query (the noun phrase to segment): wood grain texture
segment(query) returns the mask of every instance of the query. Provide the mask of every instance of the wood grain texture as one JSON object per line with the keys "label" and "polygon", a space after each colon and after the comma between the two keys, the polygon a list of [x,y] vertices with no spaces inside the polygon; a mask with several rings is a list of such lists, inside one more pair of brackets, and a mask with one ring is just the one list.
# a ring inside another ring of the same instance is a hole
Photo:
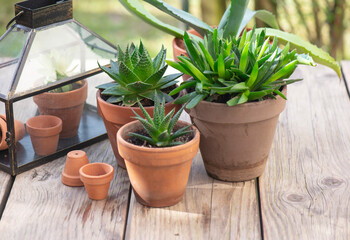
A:
{"label": "wood grain texture", "polygon": [[334,72],[322,65],[316,68],[306,67],[298,67],[295,78],[303,77],[304,81],[290,85],[288,92],[288,99],[286,109],[281,115],[270,156],[265,173],[260,179],[260,184],[261,207],[264,239],[350,239],[350,138],[350,104],[343,81],[339,80]]}
{"label": "wood grain texture", "polygon": [[2,212],[5,206],[7,199],[8,192],[10,191],[10,188],[12,184],[12,177],[8,174],[4,172],[0,171],[0,218],[2,213]]}
{"label": "wood grain texture", "polygon": [[[229,183],[214,180],[207,175],[202,160],[201,155],[198,153],[193,161],[187,187],[182,201],[174,206],[165,208],[152,208],[146,207],[138,203],[135,198],[133,192],[131,197],[126,234],[126,239],[138,239],[142,240],[165,239],[169,240],[174,239],[218,239],[222,240],[229,239],[260,239],[260,226],[259,213],[256,194],[255,181],[243,183]],[[180,119],[189,120],[188,114],[183,114]]]}
{"label": "wood grain texture", "polygon": [[85,149],[90,162],[106,162],[112,164],[116,169],[115,177],[111,183],[109,194],[106,200],[94,201],[89,199],[83,187],[70,187],[66,186],[61,183],[61,173],[63,169],[65,161],[64,157],[34,169],[21,174],[16,177],[9,199],[2,218],[0,222],[1,239],[117,239],[123,239],[126,219],[130,185],[126,171],[117,167],[116,161],[113,154],[109,141],[103,141]]}

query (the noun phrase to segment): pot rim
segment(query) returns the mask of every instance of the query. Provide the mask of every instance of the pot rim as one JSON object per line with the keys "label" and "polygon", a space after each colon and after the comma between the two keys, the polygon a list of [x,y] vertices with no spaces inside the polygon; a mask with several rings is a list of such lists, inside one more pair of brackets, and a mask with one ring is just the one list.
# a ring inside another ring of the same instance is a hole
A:
{"label": "pot rim", "polygon": [[[200,134],[198,129],[193,125],[192,126],[192,127],[195,132],[193,139],[183,144],[175,146],[167,147],[151,148],[139,146],[128,142],[122,137],[122,133],[123,133],[125,128],[131,125],[141,125],[138,120],[136,120],[122,126],[117,133],[117,141],[121,141],[121,144],[125,145],[128,148],[138,151],[152,153],[163,153],[176,151],[185,148],[190,145],[199,140]],[[178,123],[182,123],[187,125],[191,125],[192,124],[181,120],[179,120]]]}
{"label": "pot rim", "polygon": [[[114,167],[111,165],[106,163],[100,162],[95,162],[93,163],[89,163],[83,166],[79,169],[79,172],[80,176],[81,176],[88,179],[102,179],[109,176],[109,175],[113,174],[114,170]],[[104,173],[106,174],[96,176],[87,174],[83,172],[84,168],[91,166],[92,165],[102,165],[107,167],[108,169],[107,173]]]}
{"label": "pot rim", "polygon": [[[130,107],[117,105],[109,103],[103,99],[102,99],[101,95],[101,91],[99,88],[96,93],[97,100],[101,102],[102,102],[108,106],[113,107],[124,109],[139,109],[139,107]],[[185,94],[184,93],[183,91],[180,91],[178,97],[174,99],[175,100],[169,102],[165,104],[166,106],[169,105],[173,104],[174,101]],[[144,107],[146,110],[149,109],[154,108],[154,106],[148,106]]]}
{"label": "pot rim", "polygon": [[[35,133],[39,132],[44,131],[57,132],[56,134],[57,134],[62,131],[62,120],[58,117],[51,115],[38,115],[27,120],[26,124],[27,130],[28,132],[28,129],[30,133],[28,134],[33,134],[33,132],[34,131]],[[44,120],[51,119],[49,118],[56,120],[57,122],[57,124],[51,127],[36,127],[32,126],[31,121],[41,118]],[[34,135],[38,135],[36,134],[34,134]],[[56,135],[55,134],[51,134],[54,135]],[[46,133],[45,135],[47,135]]]}
{"label": "pot rim", "polygon": [[[228,108],[244,108],[248,107],[257,106],[265,104],[268,104],[269,102],[278,100],[282,98],[282,97],[278,95],[277,94],[276,99],[269,98],[262,101],[251,102],[247,102],[242,104],[240,104],[233,106],[229,106],[225,103],[219,103],[206,101],[204,100],[200,101],[200,104],[212,105],[217,107]],[[281,92],[285,94],[287,90],[287,85],[285,85],[282,90]],[[188,93],[186,92],[185,92],[186,94]],[[186,107],[185,110],[187,110]]]}

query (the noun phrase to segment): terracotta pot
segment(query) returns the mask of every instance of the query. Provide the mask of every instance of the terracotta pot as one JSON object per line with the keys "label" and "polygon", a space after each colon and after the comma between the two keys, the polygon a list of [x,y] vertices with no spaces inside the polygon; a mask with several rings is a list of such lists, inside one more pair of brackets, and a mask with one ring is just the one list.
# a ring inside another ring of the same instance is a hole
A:
{"label": "terracotta pot", "polygon": [[43,156],[49,155],[55,153],[57,148],[59,138],[59,134],[62,129],[62,120],[56,116],[46,115],[41,115],[29,119],[26,124],[27,131],[30,136],[33,147],[36,154]]}
{"label": "terracotta pot", "polygon": [[[150,148],[138,146],[125,141],[128,137],[128,133],[142,128],[142,126],[138,121],[134,121],[123,126],[117,134],[118,147],[121,155],[125,160],[126,165],[131,184],[132,184],[136,199],[143,205],[154,207],[164,207],[173,205],[177,203],[182,199],[188,179],[193,157],[197,154],[199,145],[199,132],[194,126],[195,135],[192,140],[182,145],[172,147],[158,148]],[[179,120],[178,125],[185,126],[190,124]]]}
{"label": "terracotta pot", "polygon": [[[101,93],[99,89],[96,93],[98,113],[103,119],[107,132],[113,151],[119,166],[125,169],[126,168],[124,160],[119,154],[116,139],[116,132],[125,124],[135,120],[131,117],[135,116],[130,107],[124,107],[108,103],[101,98]],[[170,102],[165,105],[165,110],[166,114],[175,108],[176,113],[181,107],[181,105],[177,105]],[[145,110],[153,117],[154,106],[150,107],[145,107]],[[143,115],[139,107],[133,107],[132,109],[136,112],[141,116]]]}
{"label": "terracotta pot", "polygon": [[[286,101],[278,95],[276,100],[270,99],[259,102],[252,102],[230,107],[224,104],[201,101],[197,106],[192,109],[185,109],[189,113],[194,124],[199,130],[201,134],[201,138],[200,149],[207,173],[214,178],[225,181],[246,181],[260,176],[264,171],[266,163],[270,150],[279,116],[285,107]],[[286,96],[286,86],[282,91]]]}
{"label": "terracotta pot", "polygon": [[70,151],[67,155],[64,169],[62,173],[62,183],[68,186],[82,186],[84,185],[82,181],[80,179],[79,169],[83,166],[89,163],[89,161],[85,152],[81,150],[73,150],[75,151]]}
{"label": "terracotta pot", "polygon": [[77,89],[68,92],[58,93],[51,93],[47,92],[33,97],[34,102],[37,104],[39,111],[41,115],[51,115],[56,116],[62,119],[63,124],[62,131],[59,138],[69,138],[73,137],[77,135],[81,117],[83,110],[85,101],[87,97],[87,93],[88,85],[86,80],[83,81],[83,86]]}
{"label": "terracotta pot", "polygon": [[[179,38],[174,38],[173,41],[173,56],[175,61],[179,61],[177,57],[178,56],[188,56],[188,55],[185,48],[183,39]],[[189,33],[195,35],[199,37],[202,37],[198,32],[193,29],[186,31]],[[182,77],[184,81],[188,80],[191,76],[186,74],[185,73]]]}
{"label": "terracotta pot", "polygon": [[[6,116],[1,114],[0,117],[0,150],[3,150],[8,149],[8,145],[6,141],[5,142],[6,137],[7,127]],[[15,130],[15,142],[17,142],[22,139],[25,135],[25,129],[24,125],[21,121],[17,120],[14,120]]]}
{"label": "terracotta pot", "polygon": [[105,163],[101,163],[92,163],[82,166],[79,171],[81,181],[83,182],[89,198],[95,200],[101,200],[107,197],[110,184],[113,178],[114,170],[113,166]]}

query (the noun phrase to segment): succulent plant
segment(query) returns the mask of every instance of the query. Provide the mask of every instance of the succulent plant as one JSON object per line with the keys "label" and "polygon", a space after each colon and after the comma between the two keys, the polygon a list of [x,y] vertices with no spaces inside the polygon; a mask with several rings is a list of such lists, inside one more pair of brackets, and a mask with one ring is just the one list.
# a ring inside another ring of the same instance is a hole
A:
{"label": "succulent plant", "polygon": [[99,65],[99,66],[108,76],[112,78],[115,82],[103,84],[95,87],[102,90],[101,94],[107,96],[108,96],[107,102],[115,104],[116,103],[121,103],[126,106],[133,106],[139,101],[145,98],[155,101],[155,91],[158,97],[164,98],[166,102],[171,102],[173,98],[161,90],[172,86],[176,84],[176,79],[183,74],[179,73],[163,76],[168,66],[165,62],[166,52],[163,46],[160,51],[154,59],[151,58],[145,46],[144,46],[140,40],[139,48],[133,44],[127,46],[124,53],[118,45],[118,62],[110,61],[110,68]]}
{"label": "succulent plant", "polygon": [[293,72],[298,64],[315,65],[311,57],[305,54],[297,55],[295,50],[289,52],[289,43],[282,49],[278,47],[276,36],[270,44],[270,38],[265,38],[265,31],[262,31],[257,34],[254,29],[248,32],[244,31],[241,37],[229,40],[224,38],[220,38],[216,29],[212,34],[204,38],[204,42],[197,42],[190,39],[189,35],[185,34],[184,41],[187,52],[190,57],[178,57],[180,62],[167,61],[169,65],[186,74],[191,75],[193,79],[185,82],[176,89],[171,92],[170,95],[174,94],[185,88],[194,88],[194,90],[186,95],[176,100],[175,103],[183,103],[189,101],[187,108],[191,108],[198,104],[201,100],[215,101],[223,94],[227,105],[231,106],[244,103],[250,101],[265,99],[267,97],[274,98],[276,94],[286,98],[279,90],[283,86],[302,79],[290,79],[286,80]]}
{"label": "succulent plant", "polygon": [[140,108],[145,117],[144,119],[133,110],[136,117],[133,117],[140,121],[143,127],[150,136],[146,136],[136,133],[129,133],[129,135],[138,138],[147,142],[153,146],[160,147],[177,146],[184,143],[180,141],[175,141],[177,138],[187,134],[193,132],[192,130],[188,131],[187,129],[193,125],[186,126],[174,132],[173,131],[176,124],[185,106],[184,104],[181,109],[174,115],[175,109],[174,107],[166,116],[164,107],[165,103],[164,97],[161,104],[158,98],[156,96],[154,109],[153,120],[141,104],[138,102]]}
{"label": "succulent plant", "polygon": [[[253,17],[255,17],[263,21],[273,28],[266,28],[266,36],[274,37],[276,36],[281,43],[285,43],[289,42],[291,49],[296,49],[298,53],[308,53],[316,62],[332,68],[338,75],[340,78],[341,74],[340,66],[330,55],[319,48],[293,34],[282,31],[278,29],[278,25],[275,16],[267,10],[258,10],[254,11],[247,8],[249,0],[231,0],[230,4],[223,15],[217,27],[219,36],[226,39],[230,39],[238,37],[242,31]],[[194,29],[203,36],[214,33],[214,28],[203,22],[189,13],[176,8],[160,0],[143,0],[146,2],[189,26]],[[184,31],[168,24],[164,23],[148,12],[138,0],[119,0],[125,8],[145,21],[161,30],[180,38],[184,38]],[[197,41],[201,41],[201,39],[193,35],[191,37]],[[256,31],[263,31],[261,29]]]}

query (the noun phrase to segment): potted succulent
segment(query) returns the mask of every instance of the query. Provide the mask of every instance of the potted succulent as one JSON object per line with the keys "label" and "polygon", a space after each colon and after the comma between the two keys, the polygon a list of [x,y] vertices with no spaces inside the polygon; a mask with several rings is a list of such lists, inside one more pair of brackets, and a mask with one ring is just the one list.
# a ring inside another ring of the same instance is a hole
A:
{"label": "potted succulent", "polygon": [[123,126],[117,134],[118,147],[121,155],[125,160],[127,171],[137,200],[144,205],[154,207],[164,207],[173,205],[177,203],[182,199],[188,179],[193,157],[197,154],[199,143],[199,131],[190,124],[182,121],[178,121],[184,106],[176,113],[174,109],[166,115],[164,107],[165,103],[160,104],[158,98],[156,98],[153,120],[140,103],[139,105],[141,110],[145,117],[145,119],[135,112],[136,118],[139,121],[134,121]]}
{"label": "potted succulent", "polygon": [[297,54],[296,50],[290,51],[290,43],[283,48],[279,48],[275,36],[272,43],[264,30],[254,30],[244,31],[241,37],[228,39],[224,38],[216,30],[201,42],[190,39],[189,35],[185,34],[184,40],[189,57],[179,57],[180,62],[167,61],[169,65],[194,78],[181,84],[177,89],[173,90],[170,95],[187,88],[188,93],[174,102],[177,103],[188,103],[186,108],[194,124],[202,134],[200,148],[207,173],[214,178],[227,181],[242,181],[256,178],[263,173],[273,139],[275,130],[279,115],[284,110],[287,90],[287,85],[301,79],[287,79],[293,72],[298,64],[315,65],[312,58],[305,54]]}
{"label": "potted succulent", "polygon": [[[60,138],[70,138],[77,135],[84,106],[85,101],[87,97],[87,91],[88,87],[86,79],[70,84],[66,85],[44,93],[37,95],[33,97],[34,102],[37,104],[40,115],[52,115],[61,118],[62,122],[62,130],[60,134]],[[74,74],[74,69],[77,67],[72,65],[71,57],[69,57],[69,52],[52,50],[49,55],[41,55],[41,62],[47,77],[46,84],[58,81]]]}
{"label": "potted succulent", "polygon": [[[217,28],[221,36],[226,39],[236,37],[238,37],[251,19],[255,17],[272,27],[271,29],[266,29],[266,35],[271,37],[276,36],[280,42],[290,42],[291,49],[301,50],[301,52],[307,52],[316,61],[330,67],[336,71],[340,77],[340,69],[336,62],[330,58],[328,54],[318,50],[317,47],[303,40],[295,35],[278,30],[278,24],[274,15],[268,11],[264,10],[258,10],[254,11],[247,8],[249,0],[232,0],[222,17],[219,24],[214,27],[210,26],[187,12],[178,9],[161,0],[143,0],[163,12],[175,18],[193,29],[191,32],[191,36],[194,40],[201,41],[196,35],[204,36],[213,33],[215,28]],[[183,55],[187,56],[185,46],[183,42],[184,31],[178,28],[163,22],[158,19],[146,10],[140,2],[139,0],[119,0],[126,9],[148,23],[169,34],[173,35],[176,38],[173,40],[174,52],[174,60],[177,60],[177,56]]]}
{"label": "potted succulent", "polygon": [[119,156],[116,140],[116,133],[121,126],[132,121],[133,110],[140,114],[142,114],[137,104],[138,100],[145,107],[146,111],[152,114],[154,109],[153,105],[156,98],[155,91],[158,97],[165,98],[166,103],[165,108],[166,113],[170,112],[173,108],[180,109],[181,106],[172,104],[174,99],[167,94],[176,87],[176,79],[182,75],[181,73],[172,74],[163,76],[168,66],[165,62],[166,50],[162,47],[156,57],[153,60],[140,40],[139,48],[133,44],[124,51],[118,46],[118,62],[111,61],[110,67],[105,67],[101,66],[99,67],[115,81],[97,86],[98,90],[96,95],[97,99],[98,112],[103,119],[107,132],[110,141],[119,166],[125,169],[125,164],[123,158]]}

